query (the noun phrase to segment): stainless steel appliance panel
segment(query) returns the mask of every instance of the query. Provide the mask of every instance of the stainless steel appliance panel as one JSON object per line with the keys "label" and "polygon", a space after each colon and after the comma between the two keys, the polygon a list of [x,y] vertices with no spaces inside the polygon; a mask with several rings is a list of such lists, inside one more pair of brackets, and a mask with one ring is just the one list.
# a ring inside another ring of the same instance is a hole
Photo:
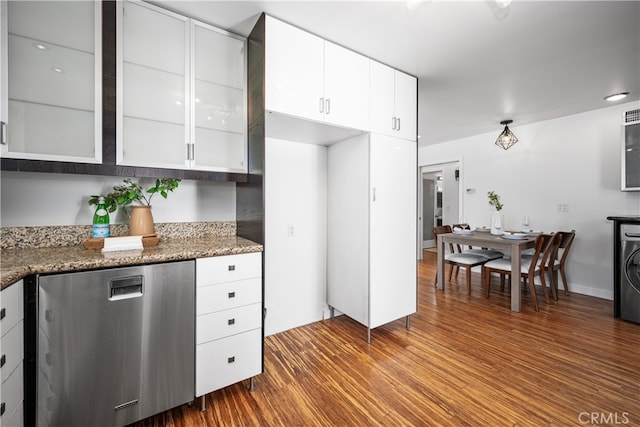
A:
{"label": "stainless steel appliance panel", "polygon": [[620,231],[621,252],[620,291],[620,318],[640,324],[640,225],[626,224],[622,224]]}
{"label": "stainless steel appliance panel", "polygon": [[39,277],[38,296],[37,404],[37,424],[41,426],[122,426],[193,400],[194,380],[195,316],[194,311],[195,261],[178,262],[45,276]]}

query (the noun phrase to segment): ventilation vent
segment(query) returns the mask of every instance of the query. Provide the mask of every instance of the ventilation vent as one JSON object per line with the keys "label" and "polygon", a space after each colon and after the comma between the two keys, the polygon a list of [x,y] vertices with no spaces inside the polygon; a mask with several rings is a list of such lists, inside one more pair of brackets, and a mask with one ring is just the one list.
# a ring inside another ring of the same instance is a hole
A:
{"label": "ventilation vent", "polygon": [[626,111],[624,114],[624,122],[625,124],[635,122],[639,122],[640,120],[640,109],[636,109],[634,110]]}

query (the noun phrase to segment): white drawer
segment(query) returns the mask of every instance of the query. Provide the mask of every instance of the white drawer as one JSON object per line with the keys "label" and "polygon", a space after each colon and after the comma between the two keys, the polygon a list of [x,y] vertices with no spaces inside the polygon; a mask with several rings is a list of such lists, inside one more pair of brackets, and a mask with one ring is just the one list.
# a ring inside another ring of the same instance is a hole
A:
{"label": "white drawer", "polygon": [[2,392],[1,399],[5,406],[5,411],[2,417],[1,425],[14,427],[13,425],[8,423],[8,419],[12,417],[23,400],[23,365],[21,362],[17,368],[9,377],[7,380],[2,383]]}
{"label": "white drawer", "polygon": [[4,315],[0,321],[0,336],[3,336],[18,323],[18,321],[23,319],[23,281],[21,280],[13,284],[1,291],[2,296],[1,297],[0,310],[4,310]]}
{"label": "white drawer", "polygon": [[200,258],[196,259],[196,286],[203,286],[258,277],[262,277],[262,252],[205,258]]}
{"label": "white drawer", "polygon": [[240,334],[196,346],[196,386],[195,397],[200,396],[262,373],[262,332],[260,328]]}
{"label": "white drawer", "polygon": [[196,288],[196,315],[200,315],[233,308],[259,302],[262,300],[262,279],[258,277],[244,280],[206,286]]}
{"label": "white drawer", "polygon": [[258,303],[250,305],[208,314],[196,317],[196,344],[199,344],[242,333],[255,328],[260,328],[262,324],[262,303]]}
{"label": "white drawer", "polygon": [[2,337],[1,354],[0,360],[4,359],[4,362],[0,368],[2,382],[4,382],[7,378],[16,368],[23,359],[23,322],[19,321],[17,325],[8,332]]}

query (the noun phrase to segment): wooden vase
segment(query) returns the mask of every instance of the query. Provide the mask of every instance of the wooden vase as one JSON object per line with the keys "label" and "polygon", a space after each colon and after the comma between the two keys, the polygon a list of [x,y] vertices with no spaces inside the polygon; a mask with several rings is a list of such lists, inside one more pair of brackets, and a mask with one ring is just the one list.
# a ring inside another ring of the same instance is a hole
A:
{"label": "wooden vase", "polygon": [[154,223],[151,208],[151,206],[133,206],[130,214],[129,229],[129,235],[133,236],[140,235],[151,235],[155,234]]}

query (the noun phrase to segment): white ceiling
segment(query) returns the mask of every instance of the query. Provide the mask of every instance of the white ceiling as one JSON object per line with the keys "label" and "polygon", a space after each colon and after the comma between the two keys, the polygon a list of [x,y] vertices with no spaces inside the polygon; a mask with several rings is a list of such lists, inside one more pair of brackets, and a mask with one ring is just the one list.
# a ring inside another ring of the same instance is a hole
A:
{"label": "white ceiling", "polygon": [[514,1],[504,9],[499,8],[494,0],[473,1],[181,1],[153,2],[244,36],[248,35],[262,11],[419,78],[419,123],[420,145],[433,144],[488,132],[499,133],[503,119],[515,120],[510,126],[517,135],[517,126],[525,124],[610,106],[602,97],[612,93],[627,91],[632,93],[623,102],[640,99],[640,1]]}

